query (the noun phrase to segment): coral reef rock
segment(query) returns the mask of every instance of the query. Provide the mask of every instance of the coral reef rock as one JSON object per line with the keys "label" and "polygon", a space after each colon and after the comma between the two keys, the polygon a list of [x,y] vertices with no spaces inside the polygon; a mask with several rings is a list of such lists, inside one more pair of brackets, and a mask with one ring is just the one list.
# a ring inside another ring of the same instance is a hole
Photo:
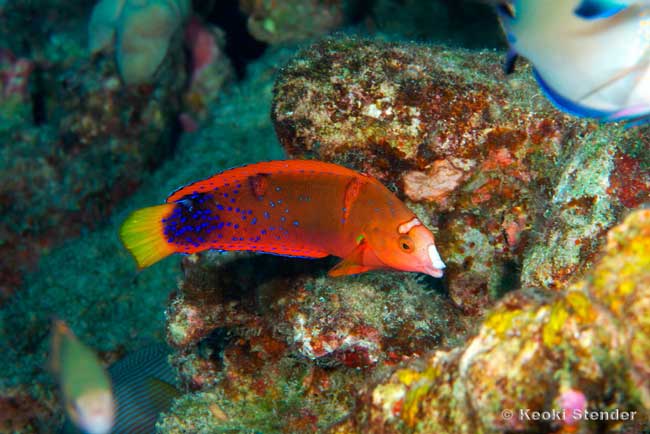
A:
{"label": "coral reef rock", "polygon": [[[650,211],[642,210],[631,214],[608,234],[604,257],[584,279],[544,299],[534,299],[519,292],[507,295],[487,316],[477,335],[463,347],[448,351],[438,351],[395,370],[389,378],[364,391],[352,416],[332,429],[331,433],[433,433],[550,432],[566,428],[568,432],[642,432],[642,424],[647,423],[644,414],[650,407],[650,328],[646,320],[650,314]],[[558,415],[553,417],[534,417],[543,412]]]}
{"label": "coral reef rock", "polygon": [[420,206],[420,216],[437,229],[436,242],[448,267],[446,278],[452,298],[468,313],[478,313],[517,285],[557,289],[590,265],[606,233],[625,212],[646,200],[650,191],[650,162],[643,150],[649,146],[647,127],[628,131],[615,124],[601,126],[560,113],[542,95],[525,64],[510,78],[502,75],[500,54],[490,51],[473,51],[407,44],[394,44],[354,39],[325,39],[305,49],[286,66],[275,87],[273,118],[278,138],[292,158],[312,158],[346,165],[377,177],[402,198]]}
{"label": "coral reef rock", "polygon": [[[457,318],[458,311],[449,301],[427,289],[427,281],[404,273],[377,273],[338,279],[325,278],[325,262],[244,254],[224,255],[209,253],[184,260],[185,276],[179,292],[168,311],[168,341],[179,350],[175,360],[181,376],[191,389],[202,392],[185,398],[162,420],[163,432],[178,433],[191,426],[200,427],[199,432],[218,432],[236,429],[256,430],[260,432],[305,432],[326,427],[351,410],[354,403],[354,392],[370,379],[376,379],[396,364],[419,356],[433,349],[455,345],[464,340],[465,324]],[[211,407],[221,409],[228,418],[215,417]]]}
{"label": "coral reef rock", "polygon": [[[185,54],[181,51],[164,59],[157,85],[122,87],[113,60],[108,58],[88,59],[77,33],[60,33],[52,36],[49,44],[29,58],[5,55],[0,61],[0,70],[9,80],[0,93],[0,141],[11,145],[0,148],[0,252],[5,259],[0,266],[0,300],[21,284],[21,272],[36,263],[40,254],[65,239],[78,234],[83,227],[94,227],[108,216],[116,203],[133,192],[153,168],[157,167],[171,152],[177,137],[176,120],[182,104],[182,96],[187,75],[185,71]],[[24,73],[31,68],[32,74]]]}

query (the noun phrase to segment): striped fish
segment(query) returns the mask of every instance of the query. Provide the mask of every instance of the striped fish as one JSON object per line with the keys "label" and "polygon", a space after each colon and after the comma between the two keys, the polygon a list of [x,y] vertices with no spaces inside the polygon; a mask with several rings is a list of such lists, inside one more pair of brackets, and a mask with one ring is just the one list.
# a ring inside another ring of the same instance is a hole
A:
{"label": "striped fish", "polygon": [[[167,361],[170,351],[168,347],[162,344],[149,346],[129,354],[109,367],[108,372],[111,379],[116,406],[115,424],[111,433],[116,434],[147,434],[155,432],[155,425],[160,413],[167,411],[175,398],[182,394],[176,387],[178,383],[174,371]],[[78,432],[69,424],[62,430],[65,434]]]}
{"label": "striped fish", "polygon": [[176,387],[177,381],[175,373],[168,362],[169,350],[167,346],[161,344],[147,347],[130,354],[109,367],[108,371],[113,383],[113,391],[117,406],[116,418],[113,434],[128,434],[153,433],[159,414],[169,409],[174,399],[181,395]]}

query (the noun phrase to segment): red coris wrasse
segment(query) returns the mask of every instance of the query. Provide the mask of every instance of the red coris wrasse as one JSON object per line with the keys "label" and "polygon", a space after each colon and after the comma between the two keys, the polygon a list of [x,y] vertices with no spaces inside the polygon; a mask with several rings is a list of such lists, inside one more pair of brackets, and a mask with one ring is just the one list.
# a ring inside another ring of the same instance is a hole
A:
{"label": "red coris wrasse", "polygon": [[307,160],[289,160],[258,163],[228,170],[184,187],[171,194],[166,204],[137,210],[129,216],[121,227],[120,234],[125,246],[134,256],[140,268],[147,267],[173,253],[192,253],[210,249],[227,251],[244,250],[290,256],[317,258],[333,255],[344,259],[328,273],[333,276],[361,273],[376,269],[391,269],[424,273],[440,278],[445,267],[435,247],[433,235],[401,201],[377,180],[364,174],[333,164]]}

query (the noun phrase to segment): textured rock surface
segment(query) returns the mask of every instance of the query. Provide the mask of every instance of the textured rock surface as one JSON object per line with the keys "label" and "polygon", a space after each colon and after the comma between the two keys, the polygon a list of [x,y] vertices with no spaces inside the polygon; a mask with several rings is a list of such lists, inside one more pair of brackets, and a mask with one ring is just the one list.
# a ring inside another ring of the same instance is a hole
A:
{"label": "textured rock surface", "polygon": [[108,216],[117,202],[134,191],[150,169],[155,168],[170,154],[177,135],[176,118],[180,110],[184,79],[184,55],[168,57],[157,86],[122,88],[112,60],[108,58],[89,60],[74,33],[61,33],[50,39],[50,44],[30,61],[35,71],[27,77],[27,98],[20,91],[0,100],[0,112],[11,120],[11,128],[0,127],[0,137],[3,143],[11,143],[0,150],[0,251],[7,260],[0,265],[0,292],[6,296],[21,284],[20,273],[27,267],[36,263],[39,254],[68,237],[78,234],[82,227],[96,225]]}
{"label": "textured rock surface", "polygon": [[[463,347],[446,352],[439,351],[395,371],[388,379],[364,392],[352,417],[331,430],[336,433],[390,433],[394,432],[437,433],[479,433],[512,431],[545,432],[573,427],[570,432],[599,432],[623,429],[617,432],[640,432],[645,419],[642,413],[650,407],[650,377],[648,369],[650,332],[646,319],[650,308],[650,210],[634,212],[621,224],[609,232],[604,256],[586,278],[548,299],[533,299],[521,293],[514,293],[504,298],[487,317],[476,336]],[[636,420],[623,425],[625,420],[572,420],[559,418],[554,421],[531,420],[526,417],[526,411],[576,410],[566,401],[576,396],[582,401],[578,408],[609,412],[636,411]]]}
{"label": "textured rock surface", "polygon": [[640,150],[649,145],[643,129],[626,131],[614,125],[600,126],[572,118],[555,110],[541,94],[525,66],[508,80],[500,71],[501,57],[494,52],[474,52],[437,47],[340,39],[322,41],[304,50],[285,69],[276,86],[273,113],[278,138],[293,158],[313,158],[340,163],[375,175],[401,197],[422,204],[422,212],[437,230],[437,245],[448,266],[447,280],[452,298],[469,313],[477,313],[502,294],[518,285],[520,272],[523,285],[557,289],[590,264],[606,230],[611,227],[626,208],[632,208],[647,199],[650,183],[649,161]]}
{"label": "textured rock surface", "polygon": [[[628,272],[635,288],[646,278],[636,273],[645,263],[645,241],[617,246],[611,239],[638,239],[641,222],[634,219],[611,233],[608,256],[591,276],[565,289],[569,280],[584,273],[597,258],[607,231],[625,210],[639,205],[647,195],[648,163],[641,151],[645,145],[642,132],[576,121],[550,107],[524,72],[507,82],[500,74],[498,57],[492,53],[330,39],[306,49],[287,66],[276,84],[273,114],[278,137],[291,155],[332,161],[372,173],[404,198],[425,223],[438,229],[437,240],[450,268],[445,281],[462,311],[431,291],[439,281],[380,272],[338,280],[320,278],[331,264],[245,255],[197,255],[184,260],[185,278],[168,311],[168,341],[177,348],[176,366],[193,393],[184,398],[158,423],[163,432],[251,430],[265,432],[304,432],[327,429],[345,412],[353,414],[331,432],[477,432],[564,429],[563,425],[540,424],[522,419],[499,419],[501,410],[571,408],[635,410],[642,401],[634,383],[645,379],[632,354],[630,342],[645,333],[641,319],[621,327],[621,319],[631,313],[611,314],[618,305],[643,307],[645,299],[630,300],[629,293],[603,296],[599,280],[623,276],[605,264],[623,264],[622,256],[637,264]],[[481,322],[467,316],[487,311],[483,324],[465,346],[462,341]],[[505,292],[521,286],[526,289],[505,296],[492,311],[490,307]],[[584,424],[586,432],[619,426]]]}
{"label": "textured rock surface", "polygon": [[[181,376],[192,390],[201,391],[185,399],[162,420],[163,432],[179,433],[193,426],[200,432],[223,432],[234,429],[251,430],[268,433],[279,432],[304,432],[327,427],[353,408],[355,391],[373,379],[377,380],[395,364],[417,357],[435,348],[453,346],[463,341],[466,327],[452,303],[428,289],[427,281],[405,273],[377,273],[333,280],[324,276],[330,261],[313,261],[267,256],[205,254],[184,260],[185,276],[179,292],[168,310],[168,341],[179,350],[176,361]],[[210,412],[197,413],[197,409],[212,406],[221,409],[228,417],[219,419]]]}

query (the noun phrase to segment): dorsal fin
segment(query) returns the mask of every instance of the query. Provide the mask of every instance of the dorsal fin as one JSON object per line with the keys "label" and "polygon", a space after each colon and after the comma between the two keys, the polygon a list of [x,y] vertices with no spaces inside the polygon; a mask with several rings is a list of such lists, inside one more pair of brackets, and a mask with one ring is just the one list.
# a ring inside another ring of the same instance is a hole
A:
{"label": "dorsal fin", "polygon": [[353,177],[360,176],[360,173],[335,164],[312,160],[279,160],[252,164],[223,171],[214,175],[209,178],[184,186],[172,193],[167,199],[168,203],[177,201],[190,194],[208,192],[225,185],[239,182],[242,183],[246,181],[248,177],[265,173],[269,174],[285,172],[298,173],[302,172],[307,173],[328,173]]}

